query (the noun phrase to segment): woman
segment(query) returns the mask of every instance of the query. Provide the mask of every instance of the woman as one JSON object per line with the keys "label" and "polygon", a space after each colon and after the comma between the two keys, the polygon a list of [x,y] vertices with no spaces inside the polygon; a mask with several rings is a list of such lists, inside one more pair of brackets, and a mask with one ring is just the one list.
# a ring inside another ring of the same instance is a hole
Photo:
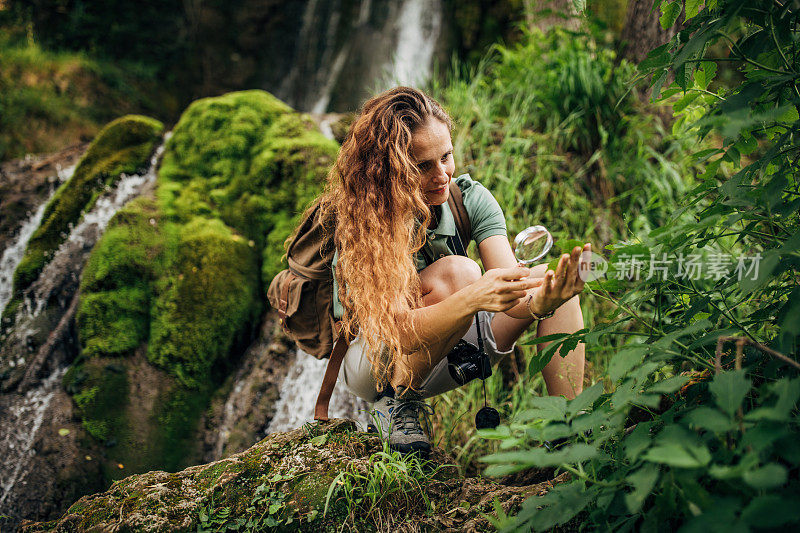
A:
{"label": "woman", "polygon": [[[367,101],[345,139],[321,200],[322,215],[336,217],[334,272],[334,318],[341,318],[346,330],[356,334],[344,358],[342,377],[349,390],[375,405],[375,415],[392,447],[403,452],[413,450],[429,451],[430,444],[419,423],[419,410],[428,408],[423,399],[458,386],[447,370],[448,354],[462,338],[476,346],[478,320],[483,348],[493,362],[512,352],[516,340],[539,317],[555,314],[539,322],[538,335],[576,331],[584,326],[577,295],[584,287],[577,273],[581,247],[561,257],[555,273],[542,264],[531,269],[519,267],[509,244],[502,210],[489,191],[466,175],[456,178],[486,273],[471,259],[453,253],[446,238],[457,233],[447,201],[455,168],[450,132],[451,120],[439,104],[419,90],[398,86]],[[572,398],[582,390],[585,347],[581,344],[564,357],[554,357],[543,371],[549,394]]]}

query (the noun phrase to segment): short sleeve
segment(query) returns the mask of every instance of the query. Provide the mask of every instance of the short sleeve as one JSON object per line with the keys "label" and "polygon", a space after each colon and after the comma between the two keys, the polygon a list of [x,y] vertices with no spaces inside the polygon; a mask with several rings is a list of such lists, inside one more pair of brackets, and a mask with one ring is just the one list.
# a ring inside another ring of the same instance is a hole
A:
{"label": "short sleeve", "polygon": [[454,180],[462,192],[464,206],[470,219],[472,237],[477,244],[489,237],[496,235],[502,235],[507,237],[507,230],[505,218],[502,208],[488,189],[478,182],[474,180],[467,174],[463,174]]}

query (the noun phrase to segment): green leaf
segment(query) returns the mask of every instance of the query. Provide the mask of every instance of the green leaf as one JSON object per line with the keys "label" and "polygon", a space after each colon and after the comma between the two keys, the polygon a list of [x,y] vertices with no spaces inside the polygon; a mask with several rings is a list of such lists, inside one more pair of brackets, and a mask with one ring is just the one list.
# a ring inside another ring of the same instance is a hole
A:
{"label": "green leaf", "polygon": [[679,113],[684,110],[687,106],[697,99],[700,93],[693,91],[686,94],[673,105],[673,113]]}
{"label": "green leaf", "polygon": [[741,406],[743,400],[751,386],[751,382],[745,375],[744,370],[737,370],[733,371],[722,372],[716,375],[710,384],[709,389],[715,397],[718,406],[725,412],[732,416],[737,409]]}
{"label": "green leaf", "polygon": [[685,376],[674,376],[658,382],[647,389],[649,393],[667,394],[672,393],[680,389],[684,384],[688,382],[690,378]]}
{"label": "green leaf", "polygon": [[758,529],[771,528],[776,528],[788,524],[797,522],[800,518],[800,506],[797,505],[797,501],[790,496],[768,495],[761,495],[752,500],[742,512],[741,518],[748,524]]}
{"label": "green leaf", "polygon": [[652,424],[644,423],[639,423],[635,428],[624,440],[624,449],[626,458],[632,462],[638,459],[639,455],[649,447],[652,441],[650,434],[650,428]]}
{"label": "green leaf", "polygon": [[642,361],[649,350],[648,345],[625,346],[617,352],[612,358],[609,364],[608,373],[611,380],[615,383],[625,375],[635,366]]}
{"label": "green leaf", "polygon": [[534,345],[563,339],[569,336],[569,333],[558,333],[546,335],[532,339],[523,343],[517,343],[523,345]]}
{"label": "green leaf", "polygon": [[557,505],[551,505],[537,513],[531,522],[534,529],[538,531],[547,531],[553,529],[555,526],[567,523],[585,508],[588,504],[594,500],[597,492],[596,487],[592,487],[587,490],[583,488],[578,484],[571,484],[558,494],[559,498]]}
{"label": "green leaf", "polygon": [[632,474],[626,477],[626,481],[633,486],[634,490],[625,495],[625,501],[630,513],[638,513],[647,497],[651,492],[659,476],[659,468],[652,464],[647,464]]}
{"label": "green leaf", "polygon": [[734,427],[734,423],[731,417],[727,416],[718,410],[710,407],[702,406],[691,411],[683,419],[690,427],[706,429],[715,433],[721,433],[729,431]]}
{"label": "green leaf", "polygon": [[657,445],[649,449],[643,457],[647,461],[664,464],[678,468],[699,468],[708,464],[711,459],[711,455],[705,446],[684,446],[677,444],[668,444],[664,445]]}
{"label": "green leaf", "polygon": [[569,420],[573,419],[580,412],[592,406],[597,399],[603,394],[603,383],[601,381],[585,390],[568,404]]}
{"label": "green leaf", "polygon": [[593,446],[583,443],[578,443],[571,446],[565,447],[553,452],[549,452],[543,448],[538,448],[522,451],[500,452],[483,457],[481,461],[492,464],[486,470],[487,475],[497,476],[515,472],[532,467],[547,467],[584,462],[597,456],[598,450]]}
{"label": "green leaf", "polygon": [[329,434],[328,433],[324,433],[324,434],[319,435],[311,439],[311,444],[315,446],[322,446],[327,442]]}
{"label": "green leaf", "polygon": [[536,397],[531,399],[531,404],[532,408],[524,411],[529,420],[537,418],[545,420],[551,420],[564,421],[566,414],[566,408],[567,402],[565,398],[561,396],[545,396],[543,397]]}
{"label": "green leaf", "polygon": [[689,21],[688,20],[696,16],[699,12],[700,7],[704,2],[704,0],[686,0],[685,5],[685,20]]}
{"label": "green leaf", "polygon": [[785,484],[787,479],[787,473],[784,467],[775,463],[770,463],[760,468],[748,471],[743,474],[744,481],[754,488],[761,490],[766,490],[776,488]]}
{"label": "green leaf", "polygon": [[678,18],[681,12],[681,3],[678,1],[667,3],[662,3],[661,8],[662,15],[659,20],[662,27],[665,30],[674,25]]}

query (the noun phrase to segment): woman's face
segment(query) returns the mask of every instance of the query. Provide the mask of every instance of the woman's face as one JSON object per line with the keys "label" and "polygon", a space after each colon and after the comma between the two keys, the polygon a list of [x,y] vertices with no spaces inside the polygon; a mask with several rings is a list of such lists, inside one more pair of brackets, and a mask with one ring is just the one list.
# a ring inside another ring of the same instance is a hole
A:
{"label": "woman's face", "polygon": [[455,168],[450,132],[446,124],[433,117],[429,117],[426,122],[412,132],[411,157],[418,167],[421,177],[421,187],[427,203],[431,205],[440,205],[447,201],[449,194],[448,184],[452,178]]}

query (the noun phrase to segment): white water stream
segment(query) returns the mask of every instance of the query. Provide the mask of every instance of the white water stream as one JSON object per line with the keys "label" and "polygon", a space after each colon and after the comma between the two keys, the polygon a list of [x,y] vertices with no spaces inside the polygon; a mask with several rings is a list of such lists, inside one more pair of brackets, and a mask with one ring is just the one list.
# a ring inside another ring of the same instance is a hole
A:
{"label": "white water stream", "polygon": [[[62,308],[66,309],[73,293],[64,294],[64,287],[77,287],[77,277],[87,256],[115,213],[130,200],[140,195],[145,186],[155,182],[157,165],[164,148],[163,141],[151,158],[148,170],[140,175],[121,175],[115,186],[99,197],[94,206],[72,230],[25,296],[14,327],[11,333],[17,340],[26,338],[36,332],[31,324],[48,303],[51,294],[56,293],[61,301]],[[35,453],[33,446],[42,423],[48,415],[48,408],[54,395],[59,387],[68,362],[55,355],[56,360],[30,362],[50,371],[49,376],[37,382],[23,394],[4,394],[0,406],[0,480],[0,514],[7,499],[20,489],[16,486],[27,473]],[[18,359],[9,363],[12,367],[27,364],[26,356],[20,351]],[[23,241],[27,243],[26,239],[19,238],[20,246],[24,251]],[[61,354],[60,349],[52,354]]]}
{"label": "white water stream", "polygon": [[[48,197],[22,225],[16,238],[3,252],[0,262],[0,315],[11,298],[13,274],[23,257],[29,240],[39,226],[46,206],[50,202],[58,187],[53,185]],[[61,184],[71,178],[77,165],[74,165],[65,169],[57,168],[57,183]]]}
{"label": "white water stream", "polygon": [[396,21],[397,42],[394,56],[388,67],[391,73],[390,84],[405,85],[419,87],[428,81],[431,74],[435,45],[441,30],[442,16],[442,7],[439,0],[404,0]]}
{"label": "white water stream", "polygon": [[42,381],[40,386],[29,391],[18,401],[9,406],[6,412],[0,414],[4,429],[0,434],[0,472],[4,475],[0,479],[0,510],[17,482],[17,481],[27,473],[32,457],[36,454],[33,445],[37,434],[46,414],[51,401],[60,385],[62,376],[67,371],[65,367],[58,370]]}
{"label": "white water stream", "polygon": [[[122,174],[113,188],[109,188],[106,193],[99,197],[90,211],[84,215],[78,225],[72,227],[68,238],[63,242],[41,274],[39,279],[56,279],[63,275],[64,259],[73,258],[81,254],[87,254],[99,239],[111,219],[121,207],[140,194],[146,185],[155,183],[158,162],[164,150],[164,145],[169,134],[166,134],[164,140],[151,157],[146,173],[131,175]],[[40,314],[46,304],[53,288],[52,284],[35,283],[24,299],[24,307],[30,319]]]}
{"label": "white water stream", "polygon": [[[287,431],[300,427],[305,423],[313,421],[315,402],[321,386],[328,360],[320,360],[298,349],[297,355],[282,384],[275,414],[266,432],[268,434],[281,431]],[[348,418],[356,421],[362,431],[369,421],[368,404],[346,390],[345,386],[339,381],[334,389],[329,406],[329,418]]]}

